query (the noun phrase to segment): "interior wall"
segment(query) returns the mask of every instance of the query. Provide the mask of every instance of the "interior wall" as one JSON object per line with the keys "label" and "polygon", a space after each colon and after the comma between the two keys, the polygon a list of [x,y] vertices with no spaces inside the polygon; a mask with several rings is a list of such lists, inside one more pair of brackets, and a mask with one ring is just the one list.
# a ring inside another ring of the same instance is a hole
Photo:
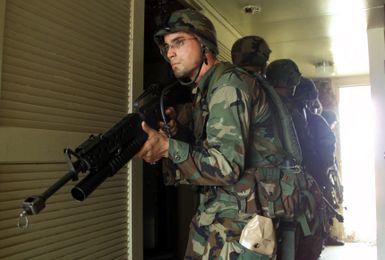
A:
{"label": "interior wall", "polygon": [[375,172],[376,190],[377,240],[377,259],[385,259],[385,188],[384,190],[385,182],[385,139],[384,135],[385,123],[385,87],[385,76],[384,69],[385,53],[384,28],[368,29],[368,43],[369,51],[370,73],[370,80],[375,113],[374,117],[375,127]]}
{"label": "interior wall", "polygon": [[[130,59],[128,70],[130,74],[129,80],[130,92],[129,97],[130,101],[129,112],[132,112],[132,101],[142,93],[143,87],[143,69],[144,65],[143,61],[144,45],[144,19],[145,1],[139,0],[131,0],[130,17],[130,35],[128,44],[131,46],[129,55]],[[136,159],[135,158],[130,162],[131,168],[129,186],[128,188],[129,192],[127,200],[130,202],[130,205],[128,217],[130,218],[128,222],[130,226],[127,229],[131,232],[127,235],[130,239],[128,241],[130,250],[128,254],[130,260],[143,260],[143,195],[142,160]]]}
{"label": "interior wall", "polygon": [[233,44],[236,40],[242,37],[238,30],[232,25],[228,23],[226,19],[225,19],[211,6],[207,0],[180,0],[181,2],[185,2],[191,6],[195,8],[210,19],[214,25],[217,33],[218,46],[219,52],[218,59],[225,61],[231,61],[231,55],[230,51]]}

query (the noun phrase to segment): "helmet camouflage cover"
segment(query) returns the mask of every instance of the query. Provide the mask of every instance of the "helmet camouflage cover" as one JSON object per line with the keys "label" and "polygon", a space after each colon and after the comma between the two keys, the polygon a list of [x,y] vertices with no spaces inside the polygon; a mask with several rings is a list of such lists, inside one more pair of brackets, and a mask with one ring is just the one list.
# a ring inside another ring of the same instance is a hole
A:
{"label": "helmet camouflage cover", "polygon": [[[197,11],[190,9],[181,9],[183,10],[178,10],[172,13],[163,28],[156,32],[154,36],[154,39],[159,48],[161,49],[164,43],[164,35],[174,32],[185,32],[190,33],[196,36],[204,46],[206,46],[214,55],[218,54],[217,40],[216,35],[216,31],[211,21],[206,17]],[[161,55],[165,55],[164,53]]]}
{"label": "helmet camouflage cover", "polygon": [[247,36],[237,40],[233,45],[231,51],[232,60],[235,65],[242,66],[256,66],[260,67],[265,65],[269,58],[271,51],[268,45],[264,39],[258,36]]}
{"label": "helmet camouflage cover", "polygon": [[280,59],[274,61],[269,64],[266,70],[266,77],[270,84],[275,87],[280,86],[291,88],[296,87],[299,83],[301,78],[301,74],[298,67],[296,63],[290,59]]}

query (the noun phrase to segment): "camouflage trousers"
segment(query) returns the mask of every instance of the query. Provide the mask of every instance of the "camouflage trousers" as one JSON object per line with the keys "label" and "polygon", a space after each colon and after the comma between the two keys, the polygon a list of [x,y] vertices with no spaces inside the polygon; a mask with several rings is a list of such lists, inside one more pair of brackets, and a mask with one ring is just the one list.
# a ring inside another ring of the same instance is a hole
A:
{"label": "camouflage trousers", "polygon": [[219,195],[214,198],[202,199],[199,207],[190,225],[190,232],[184,260],[196,260],[200,259],[211,260],[268,260],[269,257],[258,254],[244,247],[238,242],[243,228],[253,215],[243,213],[240,208],[240,204],[234,196],[226,194],[227,195]]}

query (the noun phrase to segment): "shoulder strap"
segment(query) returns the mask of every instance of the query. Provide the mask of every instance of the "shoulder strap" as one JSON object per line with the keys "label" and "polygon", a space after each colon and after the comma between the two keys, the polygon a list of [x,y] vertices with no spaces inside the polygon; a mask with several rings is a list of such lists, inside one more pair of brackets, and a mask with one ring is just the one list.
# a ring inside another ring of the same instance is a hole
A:
{"label": "shoulder strap", "polygon": [[[302,153],[294,125],[291,116],[283,103],[281,99],[271,85],[260,75],[256,74],[255,76],[257,80],[264,89],[269,97],[276,108],[278,113],[278,118],[281,123],[283,129],[282,134],[282,141],[286,151],[288,151],[297,161],[299,164],[302,160]],[[221,62],[217,67],[212,76],[206,89],[210,89],[218,80],[222,75],[238,67],[228,62]]]}
{"label": "shoulder strap", "polygon": [[[206,108],[207,110],[207,95],[211,89],[212,89],[214,84],[218,81],[220,77],[228,71],[232,70],[235,66],[227,62],[222,62],[215,65],[214,70],[210,76],[211,77],[208,77],[204,83],[205,84],[202,91],[201,90],[199,102],[201,107],[201,109]],[[203,140],[203,135],[205,131],[205,123],[207,119],[205,115],[201,120],[200,128],[196,130],[195,135],[196,135],[198,139]]]}
{"label": "shoulder strap", "polygon": [[282,141],[286,151],[290,153],[297,161],[298,163],[302,163],[302,153],[298,138],[292,118],[287,108],[283,103],[282,100],[272,86],[260,75],[256,74],[255,76],[260,84],[266,92],[276,109],[278,119],[282,127]]}
{"label": "shoulder strap", "polygon": [[232,69],[236,68],[236,66],[230,63],[226,62],[222,62],[218,64],[217,67],[214,72],[209,82],[207,90],[208,89],[210,89],[215,82],[217,82],[220,77],[227,72],[231,71]]}

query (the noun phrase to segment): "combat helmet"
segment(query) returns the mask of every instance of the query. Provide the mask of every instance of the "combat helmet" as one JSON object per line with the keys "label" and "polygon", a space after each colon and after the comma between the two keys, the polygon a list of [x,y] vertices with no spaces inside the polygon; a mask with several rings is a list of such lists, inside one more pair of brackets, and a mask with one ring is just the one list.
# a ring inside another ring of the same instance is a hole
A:
{"label": "combat helmet", "polygon": [[322,104],[319,102],[318,97],[318,90],[315,84],[312,80],[308,78],[302,77],[299,84],[296,86],[294,94],[292,97],[293,102],[299,106],[300,108],[304,108],[307,107],[311,112],[319,114],[322,109]]}
{"label": "combat helmet", "polygon": [[310,101],[309,105],[308,103],[308,108],[312,113],[320,115],[322,114],[323,108],[322,104],[318,98],[316,99],[312,101]]}
{"label": "combat helmet", "polygon": [[181,9],[183,10],[178,10],[172,13],[166,23],[160,30],[155,33],[154,39],[160,50],[163,57],[167,59],[167,54],[162,50],[164,42],[164,35],[174,32],[185,32],[190,33],[196,36],[201,43],[211,51],[214,55],[218,55],[218,48],[217,44],[216,31],[211,21],[206,17],[197,11],[190,9]]}
{"label": "combat helmet", "polygon": [[293,89],[299,84],[301,78],[301,74],[297,65],[293,60],[289,59],[281,59],[273,61],[269,64],[266,70],[266,77],[272,86],[277,87],[285,87]]}
{"label": "combat helmet", "polygon": [[331,110],[323,110],[322,113],[322,115],[328,123],[332,128],[338,123],[338,118],[336,112]]}
{"label": "combat helmet", "polygon": [[241,66],[253,66],[264,67],[269,58],[271,51],[268,45],[264,39],[258,36],[246,36],[239,39],[233,44],[231,51],[232,62],[236,65]]}
{"label": "combat helmet", "polygon": [[294,97],[293,98],[297,101],[303,102],[316,100],[318,97],[318,90],[313,80],[303,77],[300,79],[300,83],[297,86],[294,93]]}

